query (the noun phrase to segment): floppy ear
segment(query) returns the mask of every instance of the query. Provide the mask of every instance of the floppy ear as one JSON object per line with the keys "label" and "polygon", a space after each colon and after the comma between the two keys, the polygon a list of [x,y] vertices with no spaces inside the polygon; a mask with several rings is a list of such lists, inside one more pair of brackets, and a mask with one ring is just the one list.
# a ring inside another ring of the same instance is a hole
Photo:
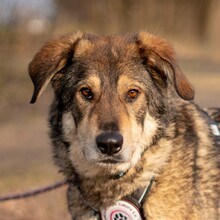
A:
{"label": "floppy ear", "polygon": [[174,52],[172,48],[166,41],[161,38],[155,36],[145,32],[141,32],[137,34],[137,43],[139,47],[139,51],[142,58],[143,56],[145,63],[149,68],[153,68],[163,79],[168,79],[173,86],[180,97],[186,100],[192,100],[194,97],[194,89],[192,85],[187,78],[182,72],[178,66],[175,60],[174,56]]}
{"label": "floppy ear", "polygon": [[49,83],[55,74],[65,67],[68,61],[72,57],[74,53],[74,49],[77,43],[82,37],[82,32],[75,32],[77,33],[62,36],[49,42],[45,44],[35,56],[29,65],[29,74],[33,82],[34,86],[34,90],[32,98],[30,103],[35,103],[38,98]]}

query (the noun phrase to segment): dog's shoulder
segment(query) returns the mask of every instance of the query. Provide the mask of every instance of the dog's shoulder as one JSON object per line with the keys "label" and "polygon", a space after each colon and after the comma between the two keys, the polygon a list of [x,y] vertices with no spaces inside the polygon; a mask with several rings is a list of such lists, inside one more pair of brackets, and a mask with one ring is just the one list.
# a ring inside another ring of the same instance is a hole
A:
{"label": "dog's shoulder", "polygon": [[[149,219],[160,219],[165,217],[168,219],[176,219],[175,213],[179,213],[179,219],[202,219],[203,216],[206,219],[217,219],[218,194],[217,190],[219,182],[219,161],[215,154],[219,154],[219,148],[217,147],[207,119],[203,111],[197,105],[192,102],[180,102],[176,101],[173,109],[173,127],[172,131],[173,135],[172,144],[172,148],[169,159],[165,165],[163,170],[159,176],[145,205],[148,212]],[[199,212],[198,213],[199,207],[207,207]],[[206,216],[211,212],[214,216]],[[190,216],[185,216],[187,212]],[[167,216],[163,215],[167,212]]]}

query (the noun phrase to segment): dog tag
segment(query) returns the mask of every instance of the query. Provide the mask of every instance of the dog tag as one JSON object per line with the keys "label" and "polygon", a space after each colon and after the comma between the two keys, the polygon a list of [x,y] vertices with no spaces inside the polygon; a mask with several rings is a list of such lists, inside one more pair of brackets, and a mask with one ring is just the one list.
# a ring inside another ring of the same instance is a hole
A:
{"label": "dog tag", "polygon": [[124,200],[119,200],[116,204],[109,207],[105,210],[102,210],[101,212],[101,216],[102,220],[143,220],[139,209],[136,205],[128,201]]}

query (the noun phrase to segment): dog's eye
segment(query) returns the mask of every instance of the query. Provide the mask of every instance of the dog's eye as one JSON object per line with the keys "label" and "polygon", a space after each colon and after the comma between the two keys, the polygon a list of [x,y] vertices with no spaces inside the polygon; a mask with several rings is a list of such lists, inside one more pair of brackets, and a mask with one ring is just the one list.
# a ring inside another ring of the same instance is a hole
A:
{"label": "dog's eye", "polygon": [[136,89],[133,89],[129,90],[127,94],[128,96],[128,98],[133,99],[134,99],[139,95],[139,91]]}
{"label": "dog's eye", "polygon": [[93,94],[91,90],[91,89],[84,87],[80,89],[81,94],[87,99],[90,100],[94,99],[93,98]]}

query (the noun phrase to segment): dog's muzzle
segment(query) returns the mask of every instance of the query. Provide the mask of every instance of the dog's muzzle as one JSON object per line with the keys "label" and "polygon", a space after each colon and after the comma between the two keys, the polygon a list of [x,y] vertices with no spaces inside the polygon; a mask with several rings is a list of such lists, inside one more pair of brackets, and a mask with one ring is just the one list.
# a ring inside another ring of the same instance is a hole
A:
{"label": "dog's muzzle", "polygon": [[110,156],[119,152],[122,148],[123,142],[123,138],[121,134],[117,132],[113,131],[115,132],[107,132],[101,133],[101,134],[97,136],[96,141],[98,149],[104,154],[106,154]]}

